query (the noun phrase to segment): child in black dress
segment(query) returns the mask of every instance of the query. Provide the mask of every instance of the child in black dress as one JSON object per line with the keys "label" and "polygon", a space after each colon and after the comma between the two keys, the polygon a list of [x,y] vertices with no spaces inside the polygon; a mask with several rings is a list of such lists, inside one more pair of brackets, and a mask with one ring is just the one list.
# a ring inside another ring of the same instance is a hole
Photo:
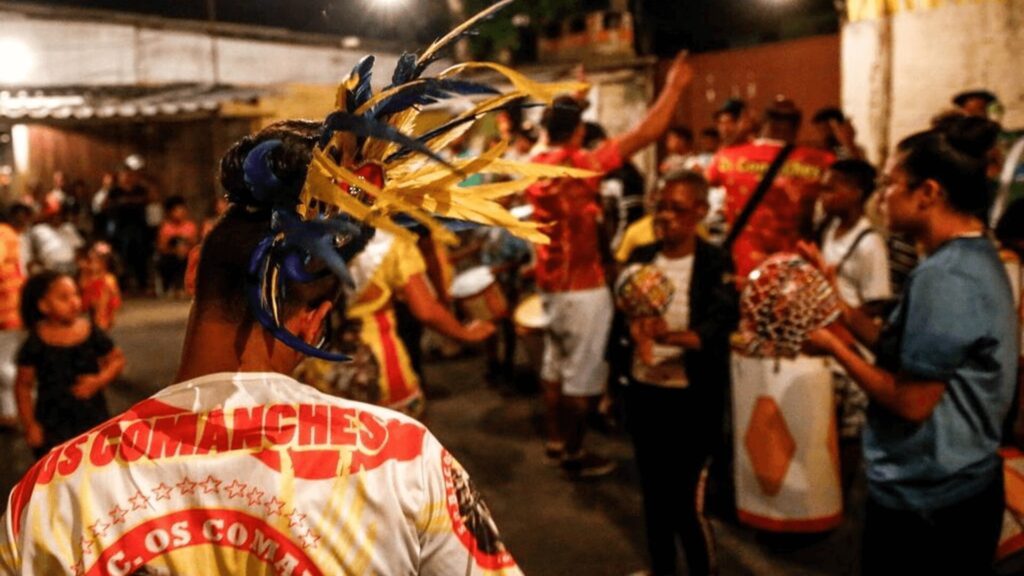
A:
{"label": "child in black dress", "polygon": [[[123,370],[125,363],[123,354],[103,331],[95,327],[83,316],[81,297],[76,283],[70,276],[54,272],[43,272],[31,277],[23,287],[21,305],[22,321],[29,334],[17,354],[18,368],[15,385],[18,407],[27,442],[38,459],[52,448],[105,421],[109,416],[102,389],[111,383]],[[37,383],[36,401],[33,407],[32,384]]]}

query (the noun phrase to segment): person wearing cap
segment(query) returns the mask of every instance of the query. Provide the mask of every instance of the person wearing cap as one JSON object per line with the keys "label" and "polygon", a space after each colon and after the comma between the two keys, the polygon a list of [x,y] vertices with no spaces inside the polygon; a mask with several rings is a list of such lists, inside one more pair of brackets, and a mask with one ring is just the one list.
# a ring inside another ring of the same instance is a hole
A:
{"label": "person wearing cap", "polygon": [[772,253],[795,250],[797,241],[811,237],[813,212],[824,173],[836,158],[831,152],[795,145],[802,117],[802,113],[791,100],[780,98],[765,110],[761,137],[745,144],[723,148],[712,161],[707,173],[711,186],[725,186],[725,218],[731,227],[757,187],[771,163],[787,144],[794,146],[765,195],[732,245],[733,255],[739,278],[744,278]]}
{"label": "person wearing cap", "polygon": [[989,117],[990,106],[998,101],[996,95],[989,91],[982,89],[976,90],[969,90],[958,93],[952,99],[952,103],[967,116],[975,116],[985,118]]}

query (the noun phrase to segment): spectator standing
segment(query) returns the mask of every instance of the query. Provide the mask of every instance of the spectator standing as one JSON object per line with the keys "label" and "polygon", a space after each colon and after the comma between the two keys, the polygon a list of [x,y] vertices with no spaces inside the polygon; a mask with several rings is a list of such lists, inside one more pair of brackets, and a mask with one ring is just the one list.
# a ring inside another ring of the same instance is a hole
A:
{"label": "spectator standing", "polygon": [[812,119],[812,124],[819,135],[819,147],[832,153],[839,159],[865,159],[864,149],[856,143],[856,132],[852,123],[839,108],[827,107],[817,111]]}
{"label": "spectator standing", "polygon": [[116,277],[111,271],[112,248],[105,242],[96,242],[80,257],[78,283],[82,298],[83,309],[87,312],[94,324],[102,330],[109,331],[113,326],[116,314],[122,303],[120,290]]}
{"label": "spectator standing", "polygon": [[162,291],[164,295],[180,297],[184,295],[184,278],[190,250],[199,243],[199,229],[190,217],[187,205],[184,198],[180,196],[172,196],[165,201],[163,211],[166,217],[160,225],[157,235],[158,268],[160,273]]}
{"label": "spectator standing", "polygon": [[92,220],[92,233],[94,238],[101,239],[107,239],[111,237],[111,232],[109,228],[110,223],[109,205],[110,193],[114,186],[114,174],[110,172],[105,172],[102,176],[100,188],[95,192],[89,202],[89,207]]}
{"label": "spectator standing", "polygon": [[117,185],[109,192],[110,222],[109,227],[114,246],[124,266],[124,270],[120,282],[122,287],[143,292],[147,289],[149,277],[149,257],[151,253],[146,216],[146,207],[149,197],[149,189],[142,184],[140,171],[124,167],[117,172]]}
{"label": "spectator standing", "polygon": [[33,273],[45,270],[58,272],[70,275],[75,274],[75,251],[85,243],[71,223],[67,222],[65,209],[61,205],[53,206],[47,204],[36,225],[32,226],[28,234],[31,248],[31,258],[28,270]]}

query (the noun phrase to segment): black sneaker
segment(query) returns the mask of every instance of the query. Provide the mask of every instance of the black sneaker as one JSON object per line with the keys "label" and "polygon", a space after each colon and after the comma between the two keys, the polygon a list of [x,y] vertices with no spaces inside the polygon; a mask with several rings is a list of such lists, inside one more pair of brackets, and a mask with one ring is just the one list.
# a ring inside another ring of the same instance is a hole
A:
{"label": "black sneaker", "polygon": [[577,455],[573,456],[564,456],[561,462],[561,466],[566,473],[571,477],[578,478],[590,478],[604,476],[609,474],[617,468],[616,462],[593,453],[582,451]]}

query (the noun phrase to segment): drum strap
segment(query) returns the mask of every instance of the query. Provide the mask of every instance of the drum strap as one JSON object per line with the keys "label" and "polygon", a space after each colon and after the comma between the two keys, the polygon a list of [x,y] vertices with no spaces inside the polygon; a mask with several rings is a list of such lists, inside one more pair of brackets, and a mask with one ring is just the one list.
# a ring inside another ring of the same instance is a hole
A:
{"label": "drum strap", "polygon": [[774,159],[736,219],[722,245],[726,250],[730,250],[737,237],[745,228],[751,216],[761,202],[773,183],[778,173],[795,146],[788,142],[779,152]]}

